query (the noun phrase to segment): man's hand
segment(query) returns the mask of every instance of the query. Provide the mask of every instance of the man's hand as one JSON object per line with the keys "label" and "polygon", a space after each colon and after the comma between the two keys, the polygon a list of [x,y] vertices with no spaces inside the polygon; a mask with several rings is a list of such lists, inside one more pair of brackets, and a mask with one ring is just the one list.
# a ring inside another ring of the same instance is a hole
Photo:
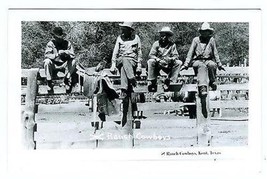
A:
{"label": "man's hand", "polygon": [[110,71],[113,75],[114,74],[117,72],[117,67],[116,69],[115,65],[112,65],[110,69]]}
{"label": "man's hand", "polygon": [[218,69],[221,70],[226,71],[224,67],[222,66],[218,66]]}
{"label": "man's hand", "polygon": [[142,71],[141,67],[137,67],[136,72],[136,77],[139,79],[142,73]]}
{"label": "man's hand", "polygon": [[141,67],[137,67],[136,69],[136,73],[140,73],[141,75],[142,72],[142,68]]}
{"label": "man's hand", "polygon": [[166,68],[168,67],[168,63],[164,60],[159,60],[159,65]]}
{"label": "man's hand", "polygon": [[60,55],[66,52],[63,50],[59,50],[58,53]]}
{"label": "man's hand", "polygon": [[181,71],[189,69],[188,68],[188,66],[186,65],[182,65],[181,69],[179,70]]}

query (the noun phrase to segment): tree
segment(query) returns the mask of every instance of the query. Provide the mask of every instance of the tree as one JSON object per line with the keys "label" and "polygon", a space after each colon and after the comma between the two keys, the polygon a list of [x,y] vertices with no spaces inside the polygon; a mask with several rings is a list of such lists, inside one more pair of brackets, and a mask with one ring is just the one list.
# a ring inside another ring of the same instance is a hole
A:
{"label": "tree", "polygon": [[[46,44],[52,39],[51,30],[56,26],[61,26],[67,34],[66,38],[72,42],[76,55],[76,60],[86,67],[96,66],[100,61],[105,60],[110,63],[116,39],[120,32],[118,22],[102,22],[80,21],[25,21],[21,23],[22,31],[22,37],[21,50],[22,56],[21,67],[24,68],[43,67],[44,52]],[[191,22],[134,22],[135,31],[140,37],[142,45],[143,59],[142,65],[146,67],[146,64],[149,52],[152,45],[159,37],[159,33],[158,33],[163,26],[170,26],[174,33],[172,40],[176,43],[178,51],[180,55],[180,59],[184,61],[190,46],[193,38],[199,34],[198,29],[201,25],[201,23]],[[210,24],[215,30],[214,36],[217,42],[217,45],[220,57],[223,64],[238,65],[243,62],[244,59],[248,59],[249,41],[249,23],[221,23],[215,22]]]}

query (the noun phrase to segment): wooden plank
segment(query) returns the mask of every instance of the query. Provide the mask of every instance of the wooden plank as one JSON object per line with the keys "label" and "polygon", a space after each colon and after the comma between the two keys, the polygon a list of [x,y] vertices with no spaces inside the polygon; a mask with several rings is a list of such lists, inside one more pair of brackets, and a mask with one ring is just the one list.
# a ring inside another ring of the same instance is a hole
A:
{"label": "wooden plank", "polygon": [[27,90],[26,94],[25,103],[25,110],[22,116],[22,120],[23,126],[22,124],[23,130],[22,128],[23,134],[23,139],[24,147],[28,149],[35,149],[34,137],[35,119],[35,101],[37,93],[38,88],[37,83],[37,77],[39,70],[40,69],[30,69],[27,74],[28,76]]}
{"label": "wooden plank", "polygon": [[194,68],[189,68],[186,70],[180,71],[180,76],[194,76],[195,74],[194,70],[192,69]]}
{"label": "wooden plank", "polygon": [[76,131],[89,131],[93,130],[93,128],[91,122],[87,121],[83,121],[79,122],[79,121],[74,122],[70,121],[70,122],[57,123],[53,122],[48,122],[38,123],[37,126],[37,132],[41,133],[42,132],[48,132],[46,133],[55,132],[59,132]]}
{"label": "wooden plank", "polygon": [[164,110],[179,109],[179,106],[183,103],[175,102],[160,102],[162,103],[154,102],[147,102],[145,103],[138,103],[138,110],[146,111],[147,112],[152,111],[161,112],[161,111],[163,112]]}
{"label": "wooden plank", "polygon": [[[222,90],[220,91],[227,90],[249,90],[249,85],[248,83],[245,83],[241,84],[225,84],[217,85],[217,90]],[[181,90],[186,91],[197,91],[197,84],[184,84],[184,85]]]}
{"label": "wooden plank", "polygon": [[245,127],[238,126],[235,128],[232,127],[234,126],[230,126],[227,128],[223,128],[225,129],[220,128],[220,125],[216,130],[214,126],[212,129],[212,136],[214,137],[227,138],[243,136],[248,136],[248,133],[247,126]]}
{"label": "wooden plank", "polygon": [[[109,148],[107,149],[122,148],[133,148],[133,141],[132,139],[130,140],[117,140],[109,141],[105,140],[107,141],[102,141],[100,140],[96,141],[97,145],[97,148],[101,149],[105,149]],[[125,145],[125,143],[132,144],[130,145]]]}
{"label": "wooden plank", "polygon": [[227,117],[211,117],[211,120],[214,121],[248,121],[248,116],[242,116],[234,117],[231,116]]}
{"label": "wooden plank", "polygon": [[158,119],[160,120],[152,119],[144,119],[140,120],[141,122],[141,129],[169,129],[176,128],[177,130],[189,128],[195,128],[196,126],[196,119],[191,119],[184,117],[182,119],[176,116],[173,117],[173,119],[169,119],[171,118],[167,115],[165,119]]}
{"label": "wooden plank", "polygon": [[40,142],[36,142],[36,149],[44,150],[45,149],[95,149],[96,147],[96,141],[83,141],[81,142],[50,142],[46,143]]}
{"label": "wooden plank", "polygon": [[36,122],[39,126],[39,123],[59,123],[68,123],[72,122],[76,123],[91,122],[92,117],[92,113],[86,112],[80,112],[78,111],[74,112],[68,111],[70,112],[62,111],[58,112],[54,111],[54,112],[41,113],[37,113],[36,116]]}
{"label": "wooden plank", "polygon": [[[148,140],[152,141],[161,140],[166,140],[177,139],[187,137],[195,137],[197,133],[197,131],[196,127],[178,127],[174,126],[173,128],[146,128],[136,129],[134,132],[135,136],[134,136],[136,140]],[[160,123],[159,124],[160,126]]]}
{"label": "wooden plank", "polygon": [[217,137],[212,137],[211,141],[211,145],[209,146],[214,147],[226,147],[224,146],[230,147],[239,146],[237,147],[243,146],[247,146],[248,144],[248,137],[246,136],[237,136],[235,137],[226,137],[228,138],[224,137],[225,138]]}
{"label": "wooden plank", "polygon": [[39,104],[39,109],[38,113],[45,113],[49,115],[49,113],[62,113],[62,114],[71,112],[74,113],[86,113],[90,112],[88,106],[86,106],[87,102],[72,102],[74,103],[62,104],[48,104],[50,105],[43,104]]}
{"label": "wooden plank", "polygon": [[[23,77],[27,78],[28,72],[29,71],[32,69],[21,69],[21,77]],[[44,69],[39,69],[39,74],[40,76],[38,77],[45,78],[46,78],[45,71]],[[63,78],[65,76],[64,73],[60,72],[57,73],[59,74],[57,74],[59,78]]]}
{"label": "wooden plank", "polygon": [[[133,126],[132,123],[133,118],[132,117],[132,101],[130,97],[129,102],[127,117],[127,121],[124,127],[123,127],[126,133],[133,136],[134,134],[134,132],[132,126]],[[131,140],[127,140],[123,142],[123,147],[128,148],[132,148],[134,144],[133,142],[133,138],[132,140],[130,139]]]}
{"label": "wooden plank", "polygon": [[196,146],[196,136],[192,137],[183,137],[175,139],[167,140],[157,140],[153,141],[145,140],[135,140],[134,143],[134,148],[139,148],[137,149],[146,148],[176,148],[191,147]]}
{"label": "wooden plank", "polygon": [[224,67],[225,69],[225,71],[223,71],[217,70],[217,74],[219,75],[224,74],[222,75],[229,74],[247,74],[248,76],[249,68],[250,67]]}
{"label": "wooden plank", "polygon": [[249,107],[249,103],[248,100],[228,100],[230,101],[226,100],[225,101],[223,100],[220,100],[216,101],[210,101],[210,106],[211,110],[213,108],[247,108]]}
{"label": "wooden plank", "polygon": [[100,130],[97,130],[95,134],[97,138],[97,136],[99,136],[99,140],[97,140],[97,148],[132,148],[134,144],[133,140],[134,134],[132,127],[128,125],[132,125],[132,121],[128,114],[127,118],[128,116],[127,122],[124,127],[119,126],[114,129],[108,129],[104,128]]}
{"label": "wooden plank", "polygon": [[[64,118],[75,118],[76,118],[76,121],[60,122],[55,122],[50,120],[46,122],[39,122],[37,125],[37,131],[40,132],[62,132],[70,130],[82,131],[85,130],[91,130],[92,126],[91,121],[86,118],[84,119],[80,117],[80,120],[77,120],[76,116],[74,115],[67,115],[69,116]],[[141,128],[144,129],[168,129],[175,128],[179,130],[185,128],[194,128],[196,123],[194,119],[182,119],[176,118],[178,119],[168,119],[162,120],[146,119],[140,120],[141,122]],[[119,125],[112,121],[106,121],[108,122],[104,122],[103,127],[105,130],[109,130],[116,129]],[[62,118],[63,118],[63,116],[56,116],[56,118]],[[60,121],[64,121],[64,119],[61,119]],[[120,117],[119,119],[116,119],[119,121]],[[56,120],[58,121],[60,120],[59,119]]]}
{"label": "wooden plank", "polygon": [[177,139],[185,137],[195,137],[196,135],[196,128],[182,128],[184,129],[173,127],[175,128],[155,129],[135,129],[133,134],[132,132],[132,134],[127,131],[128,130],[124,128],[110,129],[105,129],[97,130],[94,137],[100,141],[109,141],[126,140],[130,140],[134,138],[136,140],[166,140]]}
{"label": "wooden plank", "polygon": [[248,83],[245,83],[241,84],[226,84],[218,85],[217,89],[218,87],[218,90],[224,91],[222,90],[249,90],[249,85]]}
{"label": "wooden plank", "polygon": [[185,91],[190,92],[188,91],[193,92],[197,92],[197,84],[184,84],[181,90],[181,91]]}
{"label": "wooden plank", "polygon": [[[70,130],[75,130],[79,131],[86,130],[91,130],[92,126],[91,125],[91,121],[86,117],[81,116],[69,115],[66,117],[59,115],[54,118],[57,118],[57,122],[53,121],[54,120],[49,120],[46,122],[38,122],[37,127],[37,131],[40,132],[62,132]],[[194,119],[190,119],[186,118],[182,119],[177,117],[176,118],[170,119],[167,118],[163,120],[162,119],[158,120],[154,119],[144,119],[140,120],[141,122],[141,129],[168,129],[175,128],[178,130],[182,130],[185,128],[195,128],[196,124],[196,120]],[[212,121],[246,121],[248,120],[248,116],[244,116],[242,117],[220,117],[222,118],[216,117],[212,118]],[[115,129],[119,125],[112,121],[108,121],[103,124],[105,130]],[[60,121],[64,121],[64,119],[59,120],[58,118],[65,118],[76,119],[75,121],[73,120],[62,122],[58,122]]]}
{"label": "wooden plank", "polygon": [[210,117],[209,94],[209,92],[207,96],[200,96],[198,92],[196,95],[196,100],[197,118],[196,122],[197,130],[197,142],[198,146],[208,146],[210,143],[211,134],[210,123]]}
{"label": "wooden plank", "polygon": [[[235,74],[248,74],[249,67],[224,67],[226,71],[219,71],[218,69],[217,73],[220,77],[220,75]],[[180,72],[180,75],[183,76],[191,76],[195,75],[192,67],[191,66],[188,70],[184,70]],[[116,74],[112,74],[108,68],[107,68],[103,70],[105,74],[112,78],[119,78],[119,76],[120,76],[118,72]],[[85,69],[86,73],[92,75],[96,73],[95,71],[95,67],[90,67]],[[27,74],[30,69],[22,69],[21,72],[21,77],[27,77]],[[45,78],[45,73],[44,69],[40,69],[40,76],[43,78]],[[146,69],[142,67],[142,71],[141,76],[146,76]],[[59,72],[58,75],[61,78],[63,78],[65,73]],[[166,72],[165,74],[162,70],[159,75],[166,76]]]}
{"label": "wooden plank", "polygon": [[93,141],[95,140],[94,135],[94,130],[92,127],[92,130],[88,131],[75,131],[77,130],[72,131],[72,130],[64,132],[35,132],[34,135],[34,141],[39,142],[60,142],[78,142]]}

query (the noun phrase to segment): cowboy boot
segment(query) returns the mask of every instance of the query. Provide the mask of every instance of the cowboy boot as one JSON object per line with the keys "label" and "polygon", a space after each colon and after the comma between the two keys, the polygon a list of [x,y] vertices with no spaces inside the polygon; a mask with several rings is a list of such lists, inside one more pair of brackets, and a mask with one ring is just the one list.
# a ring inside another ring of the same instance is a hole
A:
{"label": "cowboy boot", "polygon": [[126,91],[126,96],[124,97],[122,102],[123,108],[122,122],[120,123],[122,123],[122,127],[126,124],[127,120],[127,115],[128,111],[129,103],[130,100],[128,99],[130,98],[129,95],[129,93],[128,95]]}
{"label": "cowboy boot", "polygon": [[54,87],[52,80],[47,80],[47,90],[48,94],[53,94],[54,92],[53,86]]}
{"label": "cowboy boot", "polygon": [[64,81],[66,92],[67,94],[71,93],[72,89],[71,80],[70,78],[66,78],[65,76]]}
{"label": "cowboy boot", "polygon": [[166,78],[164,81],[164,83],[163,88],[165,92],[169,91],[170,82],[171,82],[169,78]]}
{"label": "cowboy boot", "polygon": [[106,118],[105,113],[99,113],[98,117],[99,117],[101,121],[106,121]]}
{"label": "cowboy boot", "polygon": [[207,110],[207,106],[206,101],[208,91],[207,93],[207,88],[204,84],[203,86],[199,86],[198,88],[199,92],[199,96],[201,101],[200,101],[201,103],[202,113],[205,118],[207,118],[208,114]]}
{"label": "cowboy boot", "polygon": [[209,87],[210,86],[212,91],[216,91],[217,89],[217,84],[216,86],[215,82],[210,81],[209,83]]}
{"label": "cowboy boot", "polygon": [[148,92],[157,92],[157,80],[150,80],[152,81],[148,81]]}

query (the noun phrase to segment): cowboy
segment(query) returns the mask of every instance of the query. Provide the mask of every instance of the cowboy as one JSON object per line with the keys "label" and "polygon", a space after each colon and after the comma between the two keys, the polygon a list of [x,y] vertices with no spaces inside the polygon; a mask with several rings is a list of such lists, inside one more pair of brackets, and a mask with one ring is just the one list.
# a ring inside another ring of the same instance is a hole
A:
{"label": "cowboy", "polygon": [[156,92],[157,90],[157,76],[159,75],[159,71],[162,70],[168,74],[167,80],[166,78],[165,81],[165,85],[167,85],[165,89],[166,90],[168,90],[168,85],[169,87],[170,82],[176,83],[178,78],[178,76],[182,62],[183,61],[179,60],[179,56],[176,48],[176,44],[171,41],[170,38],[174,34],[171,30],[170,27],[164,27],[159,31],[160,37],[160,39],[153,44],[149,54],[149,59],[147,63],[148,65],[148,91],[152,92]]}
{"label": "cowboy", "polygon": [[52,32],[53,39],[47,43],[45,51],[45,56],[44,65],[45,73],[47,81],[47,88],[48,93],[52,93],[54,92],[53,88],[53,84],[52,81],[54,77],[56,77],[58,72],[60,71],[64,73],[65,73],[64,82],[67,94],[68,93],[70,93],[73,87],[77,81],[76,78],[77,78],[76,69],[76,61],[74,60],[75,56],[72,44],[68,41],[64,39],[66,35],[61,27],[55,27]]}
{"label": "cowboy", "polygon": [[182,68],[183,69],[188,69],[189,64],[192,64],[194,71],[197,76],[200,95],[206,95],[207,93],[208,87],[209,85],[214,92],[217,88],[217,85],[215,84],[216,76],[216,72],[217,66],[219,70],[225,70],[220,60],[216,46],[215,40],[213,36],[212,35],[214,31],[214,29],[210,27],[210,24],[206,22],[205,21],[202,25],[198,30],[200,34],[200,36],[194,38],[192,42],[191,46],[188,52],[187,57]]}
{"label": "cowboy", "polygon": [[136,85],[136,80],[135,76],[137,72],[140,73],[141,71],[141,63],[142,59],[141,44],[139,36],[134,33],[134,28],[132,27],[133,23],[131,22],[125,22],[121,24],[119,24],[121,31],[121,33],[117,38],[113,52],[112,59],[112,64],[110,70],[113,74],[114,73],[118,70],[120,71],[121,87],[122,96],[124,97],[123,106],[123,113],[122,126],[124,126],[127,120],[126,116],[128,109],[129,102],[129,98],[131,94],[133,91],[133,87],[137,86]]}
{"label": "cowboy", "polygon": [[199,96],[201,100],[202,110],[202,115],[207,119],[208,113],[206,106],[206,99],[208,92],[208,86],[210,86],[212,91],[216,91],[217,87],[215,83],[216,77],[216,72],[217,66],[219,70],[225,70],[219,58],[218,52],[216,46],[215,40],[212,36],[214,29],[210,27],[210,23],[204,22],[199,30],[200,36],[194,38],[192,42],[191,46],[188,52],[187,57],[181,70],[188,69],[189,63],[192,63],[193,68],[197,76]]}

